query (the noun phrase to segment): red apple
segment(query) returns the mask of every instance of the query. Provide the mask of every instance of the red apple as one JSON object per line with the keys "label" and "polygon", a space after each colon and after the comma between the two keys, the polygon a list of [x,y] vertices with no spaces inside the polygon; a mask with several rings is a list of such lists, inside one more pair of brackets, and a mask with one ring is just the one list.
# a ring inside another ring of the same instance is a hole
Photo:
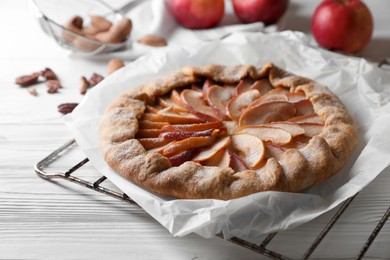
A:
{"label": "red apple", "polygon": [[242,22],[246,23],[250,23],[260,21],[267,25],[277,22],[287,9],[290,0],[233,0],[233,4],[234,10],[236,14]]}
{"label": "red apple", "polygon": [[172,0],[172,11],[176,19],[179,23],[185,27],[192,29],[205,29],[210,28],[215,26],[219,23],[222,18],[224,14],[224,0]]}
{"label": "red apple", "polygon": [[369,10],[365,4],[359,0],[324,0],[317,8],[313,16],[312,23],[312,31],[315,38],[319,45],[325,48],[333,50],[338,50],[349,53],[356,53],[363,49],[367,45],[371,38],[373,29],[373,19]]}

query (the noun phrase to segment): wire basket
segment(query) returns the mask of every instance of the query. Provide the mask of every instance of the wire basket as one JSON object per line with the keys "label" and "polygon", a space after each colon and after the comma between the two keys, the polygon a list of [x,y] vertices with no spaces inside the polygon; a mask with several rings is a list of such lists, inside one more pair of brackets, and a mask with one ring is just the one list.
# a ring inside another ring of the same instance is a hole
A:
{"label": "wire basket", "polygon": [[98,0],[57,0],[53,1],[47,0],[31,0],[33,12],[38,21],[39,24],[45,33],[56,41],[60,46],[80,54],[90,56],[102,53],[110,52],[124,48],[129,45],[129,39],[122,43],[114,44],[101,42],[72,31],[63,26],[73,17],[77,15],[83,18],[84,25],[87,26],[90,24],[90,16],[92,15],[104,17],[111,22],[114,23],[124,18],[121,10],[116,10],[103,2]]}

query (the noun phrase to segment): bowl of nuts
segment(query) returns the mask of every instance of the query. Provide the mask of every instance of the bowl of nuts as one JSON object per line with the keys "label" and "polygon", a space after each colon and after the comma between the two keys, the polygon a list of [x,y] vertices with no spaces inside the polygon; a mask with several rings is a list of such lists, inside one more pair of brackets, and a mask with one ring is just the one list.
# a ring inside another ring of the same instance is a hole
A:
{"label": "bowl of nuts", "polygon": [[138,0],[130,2],[122,8],[117,11],[102,1],[96,0],[58,0],[54,1],[46,0],[31,0],[33,6],[33,10],[43,31],[57,42],[61,46],[81,54],[92,56],[97,54],[110,52],[128,47],[130,44],[130,33],[132,29],[132,21],[123,14],[125,10],[131,8]]}

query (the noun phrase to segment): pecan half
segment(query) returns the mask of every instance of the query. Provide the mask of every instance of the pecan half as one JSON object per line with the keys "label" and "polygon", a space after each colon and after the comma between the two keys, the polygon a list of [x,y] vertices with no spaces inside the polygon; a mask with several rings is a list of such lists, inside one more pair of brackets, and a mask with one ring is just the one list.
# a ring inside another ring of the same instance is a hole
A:
{"label": "pecan half", "polygon": [[57,75],[49,68],[45,68],[41,73],[43,77],[47,80],[55,80],[57,79]]}
{"label": "pecan half", "polygon": [[80,94],[85,95],[87,91],[90,86],[90,84],[88,80],[83,76],[82,76],[80,80],[80,84],[81,86],[80,90]]}
{"label": "pecan half", "polygon": [[75,16],[73,17],[68,21],[67,26],[72,26],[76,28],[81,30],[83,26],[83,18],[79,16]]}
{"label": "pecan half", "polygon": [[71,113],[75,108],[78,104],[79,103],[65,103],[58,105],[58,112],[59,112],[65,115],[66,114]]}
{"label": "pecan half", "polygon": [[16,84],[22,87],[26,87],[34,84],[37,83],[38,79],[41,74],[42,73],[36,72],[30,75],[26,75],[20,76],[16,78],[15,83]]}
{"label": "pecan half", "polygon": [[48,88],[48,93],[53,94],[53,93],[57,93],[59,88],[61,88],[61,85],[59,81],[57,80],[48,80],[46,81],[46,85]]}
{"label": "pecan half", "polygon": [[104,79],[104,77],[99,74],[95,73],[93,73],[89,80],[89,83],[91,87],[95,86],[96,85]]}

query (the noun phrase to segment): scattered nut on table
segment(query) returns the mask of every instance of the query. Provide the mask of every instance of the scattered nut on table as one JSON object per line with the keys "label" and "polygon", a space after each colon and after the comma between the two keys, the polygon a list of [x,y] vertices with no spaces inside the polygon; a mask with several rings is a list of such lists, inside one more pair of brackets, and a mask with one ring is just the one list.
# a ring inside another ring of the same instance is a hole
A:
{"label": "scattered nut on table", "polygon": [[90,78],[89,81],[88,80],[90,86],[92,87],[96,85],[101,82],[104,78],[103,76],[97,73],[93,73]]}
{"label": "scattered nut on table", "polygon": [[124,61],[120,59],[116,58],[114,58],[109,61],[107,65],[107,74],[109,75],[113,73],[115,71],[125,66]]}
{"label": "scattered nut on table", "polygon": [[37,92],[35,88],[29,88],[28,87],[27,92],[33,96],[37,96],[38,93]]}
{"label": "scattered nut on table", "polygon": [[38,82],[38,79],[41,74],[40,72],[35,72],[29,75],[26,75],[20,76],[16,78],[15,83],[16,84],[22,87],[27,87],[34,84]]}
{"label": "scattered nut on table", "polygon": [[80,79],[80,94],[85,95],[87,91],[90,86],[89,81],[85,78],[87,77],[83,76]]}
{"label": "scattered nut on table", "polygon": [[167,44],[167,42],[165,38],[155,35],[145,35],[138,39],[138,43],[151,46],[157,47],[166,46]]}
{"label": "scattered nut on table", "polygon": [[57,109],[59,110],[57,111],[65,115],[66,114],[71,113],[75,108],[76,106],[77,108],[78,103],[65,103],[58,105]]}
{"label": "scattered nut on table", "polygon": [[46,85],[48,88],[47,92],[51,94],[57,93],[59,88],[61,88],[61,85],[59,81],[57,80],[47,80],[46,83]]}
{"label": "scattered nut on table", "polygon": [[57,75],[54,72],[54,71],[49,68],[45,68],[41,73],[42,76],[47,80],[55,80],[57,79]]}

